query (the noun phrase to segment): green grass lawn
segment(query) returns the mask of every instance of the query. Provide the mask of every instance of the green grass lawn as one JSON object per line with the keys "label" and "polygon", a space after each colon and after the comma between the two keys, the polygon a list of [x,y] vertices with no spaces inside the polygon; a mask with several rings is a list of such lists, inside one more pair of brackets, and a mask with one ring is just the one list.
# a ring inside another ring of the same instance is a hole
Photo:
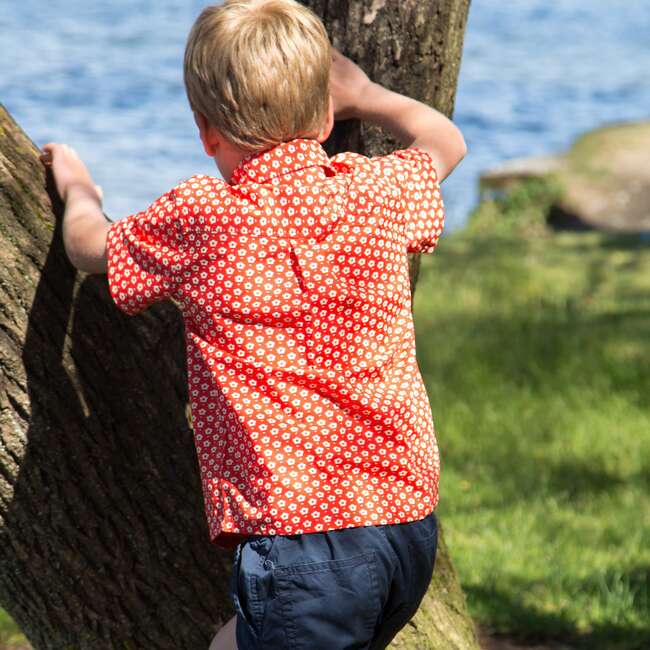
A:
{"label": "green grass lawn", "polygon": [[555,189],[550,185],[528,183],[503,202],[483,202],[467,229],[443,238],[434,255],[424,255],[414,301],[418,356],[430,398],[442,459],[441,494],[438,512],[474,618],[492,629],[529,640],[561,640],[589,650],[650,648],[650,245],[637,239],[594,233],[549,233],[543,225],[544,207]]}
{"label": "green grass lawn", "polygon": [[[418,356],[430,397],[442,459],[441,499],[438,511],[474,618],[492,629],[529,640],[561,640],[590,650],[650,648],[650,247],[638,240],[597,234],[551,234],[543,225],[543,211],[555,189],[550,185],[528,183],[502,203],[484,202],[466,230],[443,238],[435,255],[424,255],[414,301]],[[0,617],[0,644],[16,631],[9,619]]]}

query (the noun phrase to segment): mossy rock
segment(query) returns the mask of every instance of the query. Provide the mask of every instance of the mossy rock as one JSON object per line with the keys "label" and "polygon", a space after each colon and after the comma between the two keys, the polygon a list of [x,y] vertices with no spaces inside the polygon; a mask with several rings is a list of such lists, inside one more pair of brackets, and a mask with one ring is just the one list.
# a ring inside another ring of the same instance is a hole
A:
{"label": "mossy rock", "polygon": [[548,212],[548,223],[559,229],[594,229],[617,232],[640,233],[650,232],[650,121],[608,124],[579,136],[565,153],[557,155],[515,159],[482,174],[480,184],[482,194],[509,192],[522,181],[552,177],[559,183],[561,191]]}

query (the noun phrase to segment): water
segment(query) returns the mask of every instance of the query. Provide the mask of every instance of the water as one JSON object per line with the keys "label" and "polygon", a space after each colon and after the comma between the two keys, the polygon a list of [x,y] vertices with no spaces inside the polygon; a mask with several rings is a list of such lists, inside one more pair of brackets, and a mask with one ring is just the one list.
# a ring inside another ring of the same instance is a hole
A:
{"label": "water", "polygon": [[604,124],[650,118],[650,0],[636,0],[632,3],[613,0],[516,0],[510,2],[479,0],[471,4],[459,79],[454,120],[464,133],[468,148],[467,156],[442,186],[451,228],[461,226],[478,199],[478,173],[508,158],[564,151],[580,133]]}
{"label": "water", "polygon": [[[39,147],[49,141],[67,142],[78,151],[105,192],[104,210],[115,220],[142,209],[177,182],[196,173],[219,174],[214,163],[203,152],[182,85],[182,55],[188,30],[205,3],[193,0],[104,0],[88,3],[77,0],[0,0],[0,100]],[[468,156],[443,184],[448,231],[461,226],[476,203],[478,173],[511,157],[561,151],[581,132],[605,123],[650,118],[650,0],[637,0],[633,3],[607,0],[518,0],[508,3],[474,0],[470,11],[454,116],[468,143]]]}

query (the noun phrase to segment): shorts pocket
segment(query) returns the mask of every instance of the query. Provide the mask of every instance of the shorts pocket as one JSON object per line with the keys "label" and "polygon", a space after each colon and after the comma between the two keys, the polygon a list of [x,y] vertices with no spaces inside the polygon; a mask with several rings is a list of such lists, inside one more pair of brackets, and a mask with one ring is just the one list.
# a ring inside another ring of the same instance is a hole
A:
{"label": "shorts pocket", "polygon": [[276,593],[279,600],[289,646],[296,649],[307,648],[314,650],[348,647],[361,647],[372,639],[374,628],[381,610],[381,600],[378,588],[376,555],[372,552],[346,558],[278,566],[274,570]]}
{"label": "shorts pocket", "polygon": [[249,609],[249,596],[248,598],[249,584],[244,571],[242,571],[243,549],[243,544],[239,544],[236,548],[230,581],[230,593],[233,605],[236,612],[246,625],[250,626],[252,619]]}
{"label": "shorts pocket", "polygon": [[269,554],[273,544],[273,538],[264,537],[253,540],[249,539],[239,545],[236,552],[231,579],[231,594],[234,607],[248,633],[256,639],[261,629],[262,607],[258,595],[257,582],[262,565]]}

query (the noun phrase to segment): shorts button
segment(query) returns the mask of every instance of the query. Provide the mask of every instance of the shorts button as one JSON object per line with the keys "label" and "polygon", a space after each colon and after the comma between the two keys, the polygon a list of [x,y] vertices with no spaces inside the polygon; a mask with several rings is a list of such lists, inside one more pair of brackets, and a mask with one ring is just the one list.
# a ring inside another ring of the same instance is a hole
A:
{"label": "shorts button", "polygon": [[269,560],[265,560],[263,563],[263,567],[268,570],[268,569],[272,569],[274,565],[273,566],[273,562]]}

